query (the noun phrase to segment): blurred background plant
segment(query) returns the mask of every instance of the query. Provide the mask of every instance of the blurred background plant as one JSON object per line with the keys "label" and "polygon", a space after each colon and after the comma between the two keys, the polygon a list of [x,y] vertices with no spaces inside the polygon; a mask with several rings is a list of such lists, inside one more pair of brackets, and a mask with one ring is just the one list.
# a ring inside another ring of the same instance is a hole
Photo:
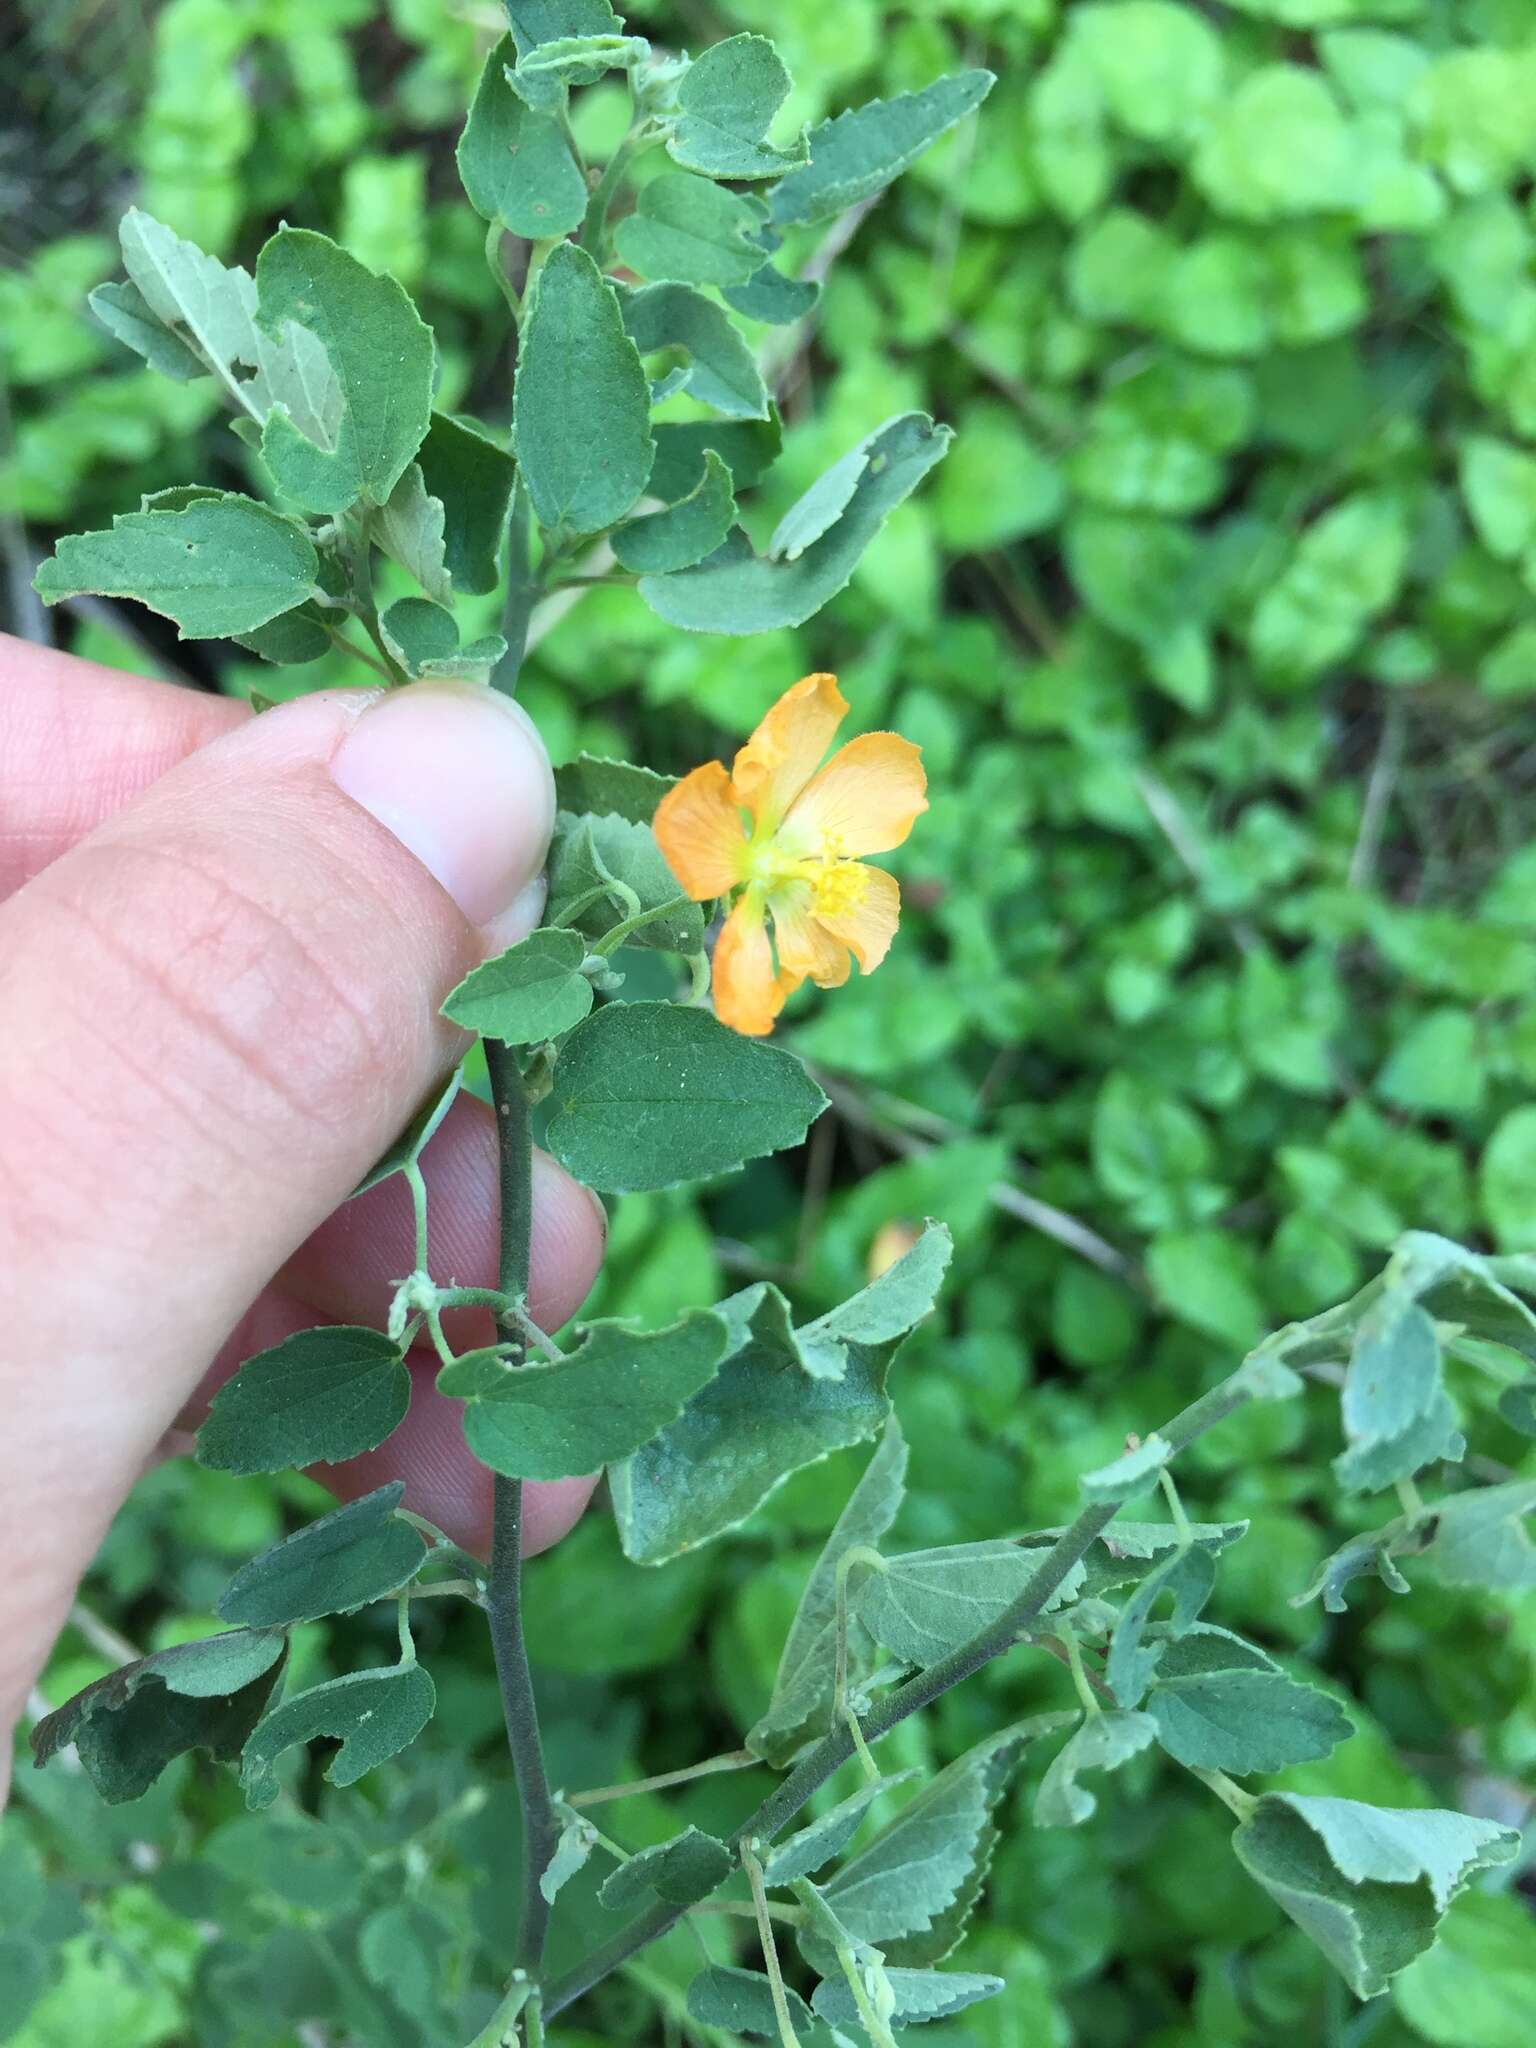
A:
{"label": "blurred background plant", "polygon": [[[760,334],[788,427],[774,510],[887,413],[923,406],[960,434],[928,488],[901,507],[841,598],[809,626],[738,642],[678,634],[621,589],[573,591],[546,613],[520,689],[560,759],[583,747],[680,769],[729,747],[797,674],[838,670],[861,727],[890,723],[924,744],[935,808],[900,863],[912,913],[879,980],[792,1004],[785,1031],[834,1098],[806,1148],[704,1191],[624,1199],[599,1307],[642,1316],[771,1276],[814,1313],[939,1215],[958,1240],[950,1306],[915,1338],[892,1387],[914,1456],[899,1542],[930,1545],[1049,1525],[1072,1511],[1075,1475],[1200,1389],[1266,1329],[1344,1297],[1408,1225],[1512,1250],[1536,1244],[1536,237],[1536,14],[1527,0],[908,0],[631,0],[630,22],[662,47],[767,29],[794,71],[800,119],[979,62],[1001,75],[985,110],[835,233],[849,248],[810,320]],[[27,584],[55,532],[93,526],[187,476],[248,482],[209,385],[152,379],[89,321],[85,292],[117,271],[115,221],[129,203],[246,264],[278,220],[324,229],[410,286],[438,335],[444,402],[509,416],[508,326],[452,150],[498,11],[488,0],[19,0],[0,69],[0,526],[13,631],[47,632]],[[321,1829],[297,1797],[259,1819],[185,1759],[137,1805],[105,1810],[82,1780],[22,1771],[0,1846],[0,2033],[27,2048],[282,2048],[440,2040],[446,1996],[502,1939],[485,1874],[513,1867],[495,1691],[473,1623],[429,1615],[440,1708],[427,1738]],[[1070,1833],[1005,1823],[971,1967],[1000,1969],[1011,1993],[925,2035],[934,2048],[1220,2048],[1291,2041],[1523,2048],[1536,2036],[1536,1930],[1518,1888],[1459,1901],[1443,1944],[1362,2009],[1260,1892],[1227,1873],[1224,1816],[1190,1780],[1141,1757]],[[1370,1587],[1344,1616],[1289,1602],[1351,1528],[1326,1467],[1338,1443],[1327,1391],[1249,1411],[1190,1454],[1191,1507],[1255,1522],[1224,1572],[1215,1616],[1354,1694],[1358,1740],[1278,1782],[1399,1805],[1445,1803],[1525,1822],[1536,1763],[1536,1562],[1500,1592]],[[560,1783],[589,1786],[731,1748],[763,1705],[804,1572],[862,1460],[851,1452],[796,1477],[729,1543],[655,1572],[627,1567],[601,1514],[529,1575],[529,1605]],[[283,1532],[304,1482],[240,1481],[177,1464],[150,1477],[121,1518],[42,1688],[39,1712],[128,1653],[206,1630],[224,1569]],[[53,622],[74,652],[202,686],[271,694],[348,679],[329,663],[275,671],[227,646],[180,646],[139,610],[80,599]],[[557,2042],[702,2039],[678,1991],[697,1963],[685,1934],[652,1950],[555,2033]],[[939,1761],[1067,1684],[1004,1664],[890,1739],[891,1764]],[[1475,1433],[1483,1479],[1536,1474],[1489,1393]],[[368,1618],[303,1629],[306,1680],[351,1667]],[[743,1798],[739,1782],[702,1779],[671,1810],[708,1828]],[[613,1808],[612,1834],[632,1848],[669,1831],[647,1799]],[[601,89],[580,110],[595,155],[613,145]]]}

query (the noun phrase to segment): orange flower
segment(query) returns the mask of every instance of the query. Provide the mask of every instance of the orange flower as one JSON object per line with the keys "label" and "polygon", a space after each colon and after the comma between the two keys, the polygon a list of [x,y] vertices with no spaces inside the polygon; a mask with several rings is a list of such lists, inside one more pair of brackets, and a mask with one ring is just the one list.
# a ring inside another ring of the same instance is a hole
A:
{"label": "orange flower", "polygon": [[713,975],[716,1011],[722,1022],[747,1035],[767,1034],[788,995],[807,977],[826,988],[847,980],[851,954],[867,974],[883,960],[899,921],[899,889],[893,877],[855,857],[900,846],[927,805],[919,747],[892,733],[876,732],[854,738],[819,766],[848,708],[831,674],[813,674],[794,684],[767,713],[727,771],[719,761],[702,765],[669,791],[655,812],[654,832],[672,871],[689,897],[702,902],[741,891],[716,944]]}

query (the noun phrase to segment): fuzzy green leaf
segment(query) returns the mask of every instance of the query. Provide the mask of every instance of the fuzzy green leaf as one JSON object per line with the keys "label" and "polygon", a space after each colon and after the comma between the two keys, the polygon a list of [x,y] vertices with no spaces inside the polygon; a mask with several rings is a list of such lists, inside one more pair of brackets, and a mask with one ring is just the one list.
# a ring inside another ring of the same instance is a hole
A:
{"label": "fuzzy green leaf", "polygon": [[[860,558],[889,513],[904,501],[945,453],[952,435],[923,414],[906,414],[887,422],[838,465],[835,494],[824,491],[825,477],[786,516],[778,531],[797,544],[794,557],[756,556],[744,532],[737,527],[718,551],[697,566],[664,576],[642,576],[638,587],[647,604],[667,622],[695,631],[747,634],[800,624],[821,608],[847,584]],[[830,495],[838,498],[837,510],[828,524]],[[848,467],[857,459],[856,478]]]}
{"label": "fuzzy green leaf", "polygon": [[744,284],[722,287],[722,296],[732,308],[746,317],[772,325],[788,325],[802,318],[814,308],[821,294],[820,283],[787,277],[770,262],[765,264]]}
{"label": "fuzzy green leaf", "polygon": [[1111,1640],[1106,1665],[1106,1676],[1118,1706],[1128,1710],[1138,1706],[1151,1681],[1164,1645],[1146,1643],[1145,1636],[1153,1608],[1165,1592],[1173,1599],[1174,1613],[1168,1632],[1174,1639],[1194,1624],[1215,1586],[1215,1567],[1212,1552],[1197,1545],[1186,1549],[1175,1549],[1145,1576],[1123,1608]]}
{"label": "fuzzy green leaf", "polygon": [[315,588],[320,563],[314,547],[301,525],[242,495],[229,493],[199,498],[181,508],[117,515],[110,530],[64,537],[37,572],[34,585],[47,604],[85,593],[133,598],[176,622],[182,638],[212,638],[252,632],[307,599]]}
{"label": "fuzzy green leaf", "polygon": [[280,335],[291,323],[316,337],[338,382],[339,418],[316,425],[275,402],[263,428],[262,453],[279,491],[314,512],[345,512],[358,498],[382,506],[420,448],[430,422],[434,356],[432,336],[403,288],[392,278],[375,274],[321,234],[285,227],[264,245],[255,268],[259,323],[269,334]]}
{"label": "fuzzy green leaf", "polygon": [[645,278],[701,285],[745,284],[761,267],[763,253],[755,238],[765,219],[761,205],[698,176],[670,171],[651,180],[640,193],[635,211],[619,223],[614,239],[618,259]]}
{"label": "fuzzy green leaf", "polygon": [[621,300],[625,326],[642,357],[666,348],[684,349],[690,359],[681,389],[731,419],[767,421],[770,411],[769,395],[754,356],[739,332],[717,304],[689,286],[665,281],[625,293]]}
{"label": "fuzzy green leaf", "polygon": [[[876,1547],[893,1523],[902,1503],[908,1452],[894,1416],[886,1424],[882,1438],[834,1526],[802,1593],[781,1654],[769,1705],[747,1736],[747,1746],[779,1768],[810,1735],[823,1731],[833,1694],[836,1629],[836,1582],[841,1559],[855,1546]],[[870,1669],[870,1641],[855,1617],[850,1619],[849,1664],[856,1680]],[[772,1346],[758,1365],[759,1375],[771,1372]]]}
{"label": "fuzzy green leaf", "polygon": [[[730,2032],[779,2038],[779,2025],[769,1978],[761,1973],[725,1966],[710,1966],[700,1971],[687,1987],[687,2014],[700,2026],[721,2028]],[[793,2026],[809,2034],[814,2026],[814,2017],[797,1992],[785,1986],[785,1994]]]}
{"label": "fuzzy green leaf", "polygon": [[703,1011],[650,1001],[607,1006],[576,1029],[561,1049],[555,1070],[547,1144],[561,1163],[587,1185],[613,1192],[671,1186],[733,1169],[745,1161],[799,1143],[826,1100],[792,1055],[731,1032]]}
{"label": "fuzzy green leaf", "polygon": [[464,1028],[509,1044],[532,1044],[563,1035],[583,1020],[593,1006],[592,982],[579,971],[587,949],[579,933],[562,928],[543,928],[476,968],[445,999],[441,1012]]}
{"label": "fuzzy green leaf", "polygon": [[[947,2018],[1005,1989],[1003,1978],[973,1973],[892,1968],[880,1970],[879,1976],[895,2003],[889,2015],[892,2024],[906,2026]],[[859,2010],[850,1985],[841,1977],[829,1977],[818,1985],[811,2002],[815,2013],[833,2025],[853,2027],[859,2023]]]}
{"label": "fuzzy green leaf", "polygon": [[1466,1449],[1454,1407],[1443,1389],[1436,1390],[1428,1408],[1396,1436],[1353,1443],[1333,1461],[1333,1470],[1341,1485],[1350,1491],[1378,1491],[1410,1477],[1428,1465],[1442,1460],[1459,1461]]}
{"label": "fuzzy green leaf", "polygon": [[460,177],[471,204],[482,217],[529,241],[564,236],[580,226],[589,196],[585,180],[553,113],[532,109],[513,88],[506,74],[517,54],[510,34],[489,52],[456,154]]}
{"label": "fuzzy green leaf", "polygon": [[213,1469],[248,1474],[349,1458],[380,1445],[404,1418],[410,1400],[410,1377],[399,1346],[376,1330],[338,1324],[301,1331],[248,1360],[217,1392],[198,1437],[197,1461]]}
{"label": "fuzzy green leaf", "polygon": [[1073,1827],[1088,1819],[1097,1808],[1096,1797],[1077,1782],[1085,1770],[1113,1770],[1149,1746],[1156,1736],[1155,1724],[1147,1713],[1111,1709],[1085,1718],[1053,1760],[1040,1783],[1032,1812],[1036,1825],[1047,1827]]}
{"label": "fuzzy green leaf", "polygon": [[387,649],[413,679],[460,678],[483,681],[505,651],[505,642],[496,634],[461,646],[457,624],[451,613],[426,598],[397,598],[380,616],[379,628]]}
{"label": "fuzzy green leaf", "polygon": [[600,1903],[612,1911],[630,1911],[653,1904],[659,1899],[676,1906],[688,1906],[708,1896],[729,1874],[734,1861],[723,1843],[691,1826],[669,1841],[642,1851],[608,1875],[599,1892]]}
{"label": "fuzzy green leaf", "polygon": [[636,348],[625,332],[617,296],[589,256],[573,244],[563,243],[551,252],[540,271],[519,354],[514,397],[514,443],[521,475],[542,526],[561,535],[596,533],[618,522],[639,498],[650,473],[654,450],[649,424],[649,390]]}
{"label": "fuzzy green leaf", "polygon": [[1401,1436],[1422,1418],[1441,1389],[1441,1353],[1434,1322],[1422,1308],[1391,1291],[1367,1308],[1356,1333],[1341,1398],[1342,1419],[1352,1443],[1373,1443]]}
{"label": "fuzzy green leaf", "polygon": [[219,1761],[234,1761],[258,1720],[278,1678],[287,1643],[281,1634],[239,1631],[163,1650],[108,1674],[37,1723],[30,1740],[39,1767],[66,1745],[74,1744],[83,1767],[103,1799],[113,1804],[141,1797],[177,1755],[201,1747]]}
{"label": "fuzzy green leaf", "polygon": [[456,1068],[446,1084],[430,1096],[397,1140],[381,1157],[352,1193],[354,1197],[416,1162],[450,1110],[462,1083],[462,1072]]}
{"label": "fuzzy green leaf", "polygon": [[95,287],[88,296],[89,308],[117,339],[144,359],[149,367],[179,383],[210,373],[204,359],[172,330],[156,318],[138,287],[130,282],[111,282]]}
{"label": "fuzzy green leaf", "polygon": [[670,156],[684,167],[717,179],[748,180],[771,178],[807,160],[808,150],[803,134],[796,148],[786,152],[770,147],[763,138],[791,88],[791,78],[771,41],[759,35],[739,34],[708,47],[685,72],[678,89],[679,116],[667,145]]}
{"label": "fuzzy green leaf", "polygon": [[1435,1503],[1434,1535],[1424,1554],[1434,1578],[1447,1585],[1512,1591],[1536,1586],[1536,1549],[1525,1526],[1526,1518],[1536,1511],[1536,1480],[1517,1480],[1451,1495]]}
{"label": "fuzzy green leaf", "polygon": [[810,222],[829,217],[878,193],[945,132],[978,108],[996,82],[991,71],[975,69],[943,77],[921,90],[851,109],[810,132],[810,163],[788,173],[772,192],[772,219],[780,225]]}
{"label": "fuzzy green leaf", "polygon": [[530,1363],[506,1371],[468,1405],[463,1423],[470,1448],[481,1462],[510,1477],[545,1480],[585,1475],[639,1450],[681,1414],[687,1402],[713,1378],[727,1347],[725,1322],[710,1310],[691,1311],[666,1329],[648,1332],[609,1322],[587,1326],[581,1346],[558,1364]]}
{"label": "fuzzy green leaf", "polygon": [[883,1571],[873,1569],[852,1579],[849,1591],[850,1607],[873,1638],[903,1662],[920,1667],[941,1658],[997,1619],[1023,1590],[1040,1566],[1040,1551],[999,1539],[919,1551],[889,1558]]}
{"label": "fuzzy green leaf", "polygon": [[782,425],[775,409],[765,422],[713,420],[659,423],[655,429],[656,455],[647,486],[647,493],[667,503],[676,502],[696,488],[704,473],[706,449],[716,450],[731,474],[733,487],[738,494],[759,482],[777,458],[782,444]]}
{"label": "fuzzy green leaf", "polygon": [[443,548],[446,568],[457,591],[481,595],[497,588],[500,580],[500,549],[517,472],[512,456],[474,423],[435,412],[417,457],[427,491],[444,506]]}
{"label": "fuzzy green leaf", "polygon": [[221,1619],[251,1627],[284,1626],[329,1615],[348,1613],[394,1592],[415,1576],[427,1556],[427,1545],[419,1530],[395,1514],[404,1496],[404,1483],[396,1480],[325,1515],[243,1566],[233,1577],[216,1607]]}
{"label": "fuzzy green leaf", "polygon": [[705,451],[705,472],[695,490],[686,498],[659,511],[621,525],[610,538],[614,554],[621,567],[636,573],[657,574],[687,568],[703,560],[720,546],[733,525],[737,512],[729,472],[717,453]]}
{"label": "fuzzy green leaf", "polygon": [[[847,1374],[839,1381],[811,1380],[782,1346],[753,1339],[727,1357],[715,1378],[656,1440],[609,1472],[610,1495],[624,1550],[635,1563],[658,1564],[707,1542],[743,1521],[794,1471],[877,1434],[889,1417],[885,1375],[894,1347],[851,1347]],[[719,1311],[731,1321],[729,1301]]]}
{"label": "fuzzy green leaf", "polygon": [[1172,1445],[1155,1433],[1107,1465],[1095,1471],[1082,1475],[1080,1485],[1087,1501],[1099,1504],[1121,1503],[1134,1498],[1156,1483],[1157,1476],[1172,1455]]}
{"label": "fuzzy green leaf", "polygon": [[446,558],[446,510],[442,500],[428,491],[420,463],[410,463],[374,523],[374,536],[382,550],[414,577],[431,601],[444,606],[452,604],[453,586]]}
{"label": "fuzzy green leaf", "polygon": [[703,949],[704,927],[701,907],[684,898],[648,823],[631,822],[611,812],[574,815],[560,812],[550,853],[547,915],[597,941],[630,917],[633,907],[623,891],[631,891],[641,913],[659,913],[631,934],[628,944],[692,954]]}
{"label": "fuzzy green leaf", "polygon": [[1235,1833],[1232,1846],[1246,1869],[1320,1948],[1361,1999],[1379,1995],[1393,1975],[1431,1945],[1441,1913],[1476,1870],[1508,1863],[1517,1851],[1518,1836],[1494,1823],[1438,1809],[1390,1810],[1339,1799],[1275,1793],[1260,1798],[1251,1817]]}
{"label": "fuzzy green leaf", "polygon": [[1289,1677],[1264,1652],[1224,1631],[1197,1626],[1162,1647],[1151,1692],[1145,1704],[1163,1749],[1189,1767],[1225,1770],[1240,1776],[1276,1770],[1326,1756],[1352,1733],[1352,1723],[1331,1697]]}
{"label": "fuzzy green leaf", "polygon": [[865,1288],[829,1312],[798,1330],[796,1337],[805,1369],[816,1377],[840,1377],[850,1344],[879,1345],[904,1337],[933,1309],[953,1252],[953,1240],[946,1226],[929,1221],[915,1244]]}
{"label": "fuzzy green leaf", "polygon": [[257,1811],[271,1805],[281,1790],[274,1766],[285,1749],[326,1736],[341,1741],[324,1774],[328,1782],[344,1788],[407,1747],[423,1730],[435,1710],[436,1690],[428,1673],[417,1663],[353,1673],[287,1698],[258,1724],[244,1744],[240,1772],[248,1806]]}
{"label": "fuzzy green leaf", "polygon": [[896,1786],[908,1782],[917,1772],[905,1771],[866,1782],[846,1798],[772,1849],[764,1864],[764,1875],[768,1885],[787,1885],[799,1877],[808,1876],[841,1853],[856,1832],[873,1802]]}
{"label": "fuzzy green leaf", "polygon": [[584,753],[554,771],[558,810],[575,814],[613,814],[631,823],[649,825],[661,800],[676,780],[649,769]]}

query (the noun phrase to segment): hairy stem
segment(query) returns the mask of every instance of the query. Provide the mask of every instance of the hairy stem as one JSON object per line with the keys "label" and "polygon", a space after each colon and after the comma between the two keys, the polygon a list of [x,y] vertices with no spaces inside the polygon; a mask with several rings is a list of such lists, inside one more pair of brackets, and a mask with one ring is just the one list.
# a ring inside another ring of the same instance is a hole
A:
{"label": "hairy stem", "polygon": [[[1037,1621],[1069,1573],[1118,1512],[1117,1504],[1093,1504],[1085,1508],[1044,1554],[1030,1580],[1003,1614],[948,1656],[921,1671],[879,1701],[863,1719],[863,1736],[872,1743],[1012,1647]],[[836,1725],[743,1823],[731,1840],[739,1856],[744,1844],[771,1840],[855,1751],[848,1727]],[[661,1904],[638,1917],[631,1925],[546,1989],[545,2016],[556,2014],[677,1923],[684,1909]],[[1185,1408],[1159,1431],[1178,1451],[1254,1398],[1255,1388],[1245,1369],[1240,1370]]]}
{"label": "hairy stem", "polygon": [[761,1949],[767,1975],[782,2048],[801,2048],[788,2006],[767,1897],[763,1872],[751,1844],[743,1842],[740,1849],[741,1861],[749,1882]]}
{"label": "hairy stem", "polygon": [[[520,1919],[514,1959],[519,1968],[535,1972],[541,1958],[550,1909],[538,1883],[553,1854],[560,1832],[546,1774],[523,1627],[521,1597],[523,1482],[495,1475],[492,1552],[486,1603],[514,1773],[523,1819],[523,1850]],[[504,1295],[525,1298],[529,1277],[532,1202],[530,1110],[520,1071],[512,1050],[491,1040],[484,1041],[499,1137],[500,1225],[499,1287]],[[500,1323],[510,1340],[521,1345],[519,1327],[508,1317]]]}

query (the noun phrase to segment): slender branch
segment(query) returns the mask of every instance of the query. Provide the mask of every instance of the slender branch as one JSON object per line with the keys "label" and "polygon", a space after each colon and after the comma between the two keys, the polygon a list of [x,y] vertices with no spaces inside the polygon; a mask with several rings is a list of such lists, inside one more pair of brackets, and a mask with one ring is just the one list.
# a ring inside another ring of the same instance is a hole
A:
{"label": "slender branch", "polygon": [[[1119,1511],[1116,1504],[1088,1505],[1046,1551],[1029,1581],[1003,1614],[948,1656],[921,1671],[875,1704],[863,1719],[863,1734],[872,1743],[1011,1648],[1037,1621],[1070,1572]],[[771,1840],[855,1751],[847,1726],[835,1726],[742,1824],[731,1840],[739,1856],[743,1844]],[[674,1925],[685,1909],[661,1904],[638,1917],[631,1925],[546,1989],[545,2015],[558,2013]],[[1243,1367],[1181,1411],[1159,1431],[1177,1452],[1255,1397],[1253,1382]]]}
{"label": "slender branch", "polygon": [[749,1768],[761,1764],[761,1759],[750,1751],[744,1749],[726,1753],[697,1765],[623,1784],[612,1785],[567,1795],[566,1804],[578,1808],[671,1788],[699,1777]]}
{"label": "slender branch", "polygon": [[749,1882],[763,1958],[768,1977],[781,2048],[801,2048],[788,2006],[767,1897],[763,1872],[751,1844],[743,1842],[740,1848],[741,1861]]}
{"label": "slender branch", "polygon": [[[521,1582],[523,1483],[498,1474],[494,1478],[492,1556],[486,1602],[514,1772],[523,1818],[522,1887],[515,1961],[520,1968],[535,1972],[541,1958],[550,1910],[538,1882],[553,1855],[560,1831],[546,1774],[522,1621]],[[500,1228],[499,1285],[503,1294],[522,1299],[528,1289],[532,1206],[530,1110],[514,1052],[492,1039],[484,1045],[499,1136]],[[522,1345],[517,1325],[505,1317],[500,1324],[512,1341]]]}

